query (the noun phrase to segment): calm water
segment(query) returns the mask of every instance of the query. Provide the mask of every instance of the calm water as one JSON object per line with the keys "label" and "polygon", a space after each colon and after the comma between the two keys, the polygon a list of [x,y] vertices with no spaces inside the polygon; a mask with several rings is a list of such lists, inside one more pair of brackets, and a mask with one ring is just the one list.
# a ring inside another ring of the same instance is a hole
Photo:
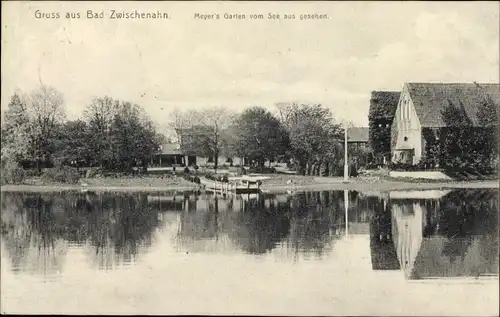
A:
{"label": "calm water", "polygon": [[245,195],[227,198],[210,195],[173,194],[68,192],[62,193],[1,193],[1,312],[24,313],[216,314],[331,315],[498,315],[498,262],[499,250],[497,190],[466,190],[453,191],[425,191],[378,193],[331,191],[273,195]]}

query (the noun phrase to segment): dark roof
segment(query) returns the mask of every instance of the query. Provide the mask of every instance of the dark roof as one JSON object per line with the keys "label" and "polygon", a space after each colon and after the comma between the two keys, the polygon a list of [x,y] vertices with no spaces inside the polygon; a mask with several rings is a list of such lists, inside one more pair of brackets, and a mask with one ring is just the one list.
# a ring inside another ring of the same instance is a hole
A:
{"label": "dark roof", "polygon": [[182,155],[182,151],[180,149],[180,145],[176,143],[166,143],[168,144],[164,144],[160,145],[160,149],[159,153],[165,155]]}
{"label": "dark roof", "polygon": [[369,114],[370,119],[383,119],[392,120],[395,114],[400,97],[400,92],[394,91],[372,91],[371,94]]}
{"label": "dark roof", "polygon": [[352,128],[348,128],[347,132],[348,142],[368,142],[369,136],[369,128],[367,127],[354,127]]}
{"label": "dark roof", "polygon": [[441,116],[441,111],[450,102],[456,106],[458,106],[462,103],[467,114],[471,120],[473,125],[478,125],[477,111],[479,107],[485,100],[485,96],[489,96],[493,102],[495,106],[500,107],[500,84],[454,83],[407,83],[406,85],[422,127],[442,127],[446,126]]}

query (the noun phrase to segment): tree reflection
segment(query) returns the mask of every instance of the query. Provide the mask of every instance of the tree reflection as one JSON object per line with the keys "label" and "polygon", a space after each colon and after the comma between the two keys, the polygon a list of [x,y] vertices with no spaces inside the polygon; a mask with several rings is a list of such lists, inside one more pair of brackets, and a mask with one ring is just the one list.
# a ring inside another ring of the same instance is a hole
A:
{"label": "tree reflection", "polygon": [[172,195],[136,193],[108,193],[98,194],[90,192],[36,193],[2,193],[2,209],[1,228],[2,240],[15,269],[42,272],[56,272],[61,270],[68,248],[74,245],[84,246],[91,260],[101,269],[135,261],[142,252],[150,247],[155,233],[166,217],[179,226],[176,241],[183,249],[191,251],[239,251],[259,255],[277,249],[293,255],[297,259],[299,255],[320,257],[333,249],[336,241],[346,233],[346,214],[348,218],[350,235],[369,233],[372,264],[373,269],[396,269],[400,266],[413,278],[479,273],[498,274],[498,194],[491,190],[459,190],[436,198],[416,197],[426,192],[412,193],[406,196],[369,197],[353,192],[349,192],[349,209],[347,214],[344,205],[344,191],[305,192],[288,195],[230,195],[226,197],[211,195]]}
{"label": "tree reflection", "polygon": [[320,256],[331,247],[333,242],[338,238],[343,230],[344,218],[344,205],[342,192],[324,191],[326,192],[315,192],[301,193],[293,196],[290,201],[291,225],[291,233],[288,240],[296,255],[303,252],[309,252],[315,255]]}
{"label": "tree reflection", "polygon": [[495,191],[487,190],[480,191],[476,190],[459,190],[451,193],[445,197],[442,202],[439,218],[437,222],[438,226],[437,234],[444,236],[448,239],[443,248],[442,253],[449,258],[450,263],[454,263],[458,257],[463,261],[472,248],[479,248],[483,259],[477,270],[481,271],[484,270],[490,271],[491,266],[498,266],[498,195]]}
{"label": "tree reflection", "polygon": [[2,231],[2,239],[7,250],[11,257],[14,271],[23,271],[47,274],[51,274],[56,273],[61,270],[67,250],[67,243],[57,233],[57,217],[50,211],[53,207],[52,202],[43,200],[38,196],[29,196],[22,194],[17,194],[13,195],[2,193],[2,215],[1,219]]}
{"label": "tree reflection", "polygon": [[[108,267],[125,262],[130,262],[139,254],[141,247],[148,247],[151,243],[154,231],[160,224],[158,212],[147,203],[147,196],[143,194],[102,194],[65,192],[61,193],[2,193],[2,235],[13,261],[14,266],[21,262],[34,262],[26,258],[25,254],[37,249],[42,250],[49,255],[53,255],[61,241],[66,242],[64,253],[67,249],[67,242],[72,244],[87,244],[93,249],[90,253],[93,261],[101,267]],[[39,254],[40,258],[46,258],[44,254]]]}
{"label": "tree reflection", "polygon": [[384,198],[372,197],[368,197],[366,200],[373,212],[370,223],[370,244],[372,268],[374,270],[396,270],[400,269],[400,265],[397,256],[393,238],[391,212],[391,207]]}
{"label": "tree reflection", "polygon": [[344,220],[342,192],[317,192],[315,193],[302,193],[291,196],[261,195],[251,198],[236,196],[225,197],[215,196],[207,196],[197,206],[196,210],[191,210],[182,214],[178,242],[192,250],[196,249],[193,244],[204,245],[202,250],[206,250],[206,243],[216,244],[218,239],[225,242],[226,237],[231,241],[233,246],[247,253],[256,254],[263,254],[272,250],[281,244],[297,253],[311,253],[320,255],[332,245],[332,241],[340,234]]}
{"label": "tree reflection", "polygon": [[229,230],[229,238],[238,246],[247,253],[256,254],[262,254],[271,250],[288,235],[290,228],[290,222],[284,209],[278,208],[273,200],[266,206],[266,198],[261,195],[257,199],[244,201],[243,212],[234,214],[233,221],[234,227]]}

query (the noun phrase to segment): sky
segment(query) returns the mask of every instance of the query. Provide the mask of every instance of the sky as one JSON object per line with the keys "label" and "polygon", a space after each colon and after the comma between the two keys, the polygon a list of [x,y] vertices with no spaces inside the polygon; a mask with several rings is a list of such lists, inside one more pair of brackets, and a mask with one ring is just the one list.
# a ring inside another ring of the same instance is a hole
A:
{"label": "sky", "polygon": [[[338,121],[348,120],[357,126],[367,126],[370,92],[376,90],[399,91],[405,82],[464,82],[499,83],[499,2],[492,2],[211,2],[16,2],[2,2],[1,104],[3,113],[14,91],[28,92],[42,84],[53,86],[64,94],[68,119],[78,118],[92,98],[107,95],[117,99],[139,103],[162,129],[169,121],[169,113],[174,109],[193,109],[211,106],[225,106],[231,111],[240,111],[249,106],[262,106],[272,110],[277,102],[297,102],[320,103],[330,108]],[[116,10],[169,13],[169,20],[135,20],[85,19],[88,9],[95,12]],[[265,20],[224,20],[223,13],[263,13]],[[36,9],[46,13],[58,12],[63,16],[59,19],[35,19]],[[300,21],[299,16],[306,13],[328,14],[328,19]],[[195,20],[194,13],[220,13],[220,20]],[[81,19],[65,19],[65,12],[80,12]],[[268,12],[282,15],[280,20],[267,20]],[[283,14],[295,14],[296,20],[283,20]]]}

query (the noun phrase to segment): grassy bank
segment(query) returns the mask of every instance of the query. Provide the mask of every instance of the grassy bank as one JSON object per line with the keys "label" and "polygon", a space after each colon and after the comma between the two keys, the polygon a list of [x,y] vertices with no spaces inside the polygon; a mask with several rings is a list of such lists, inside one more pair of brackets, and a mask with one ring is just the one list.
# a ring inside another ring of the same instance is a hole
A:
{"label": "grassy bank", "polygon": [[198,185],[187,181],[180,177],[170,177],[166,178],[156,177],[124,177],[114,178],[110,177],[82,179],[79,184],[65,184],[44,182],[39,178],[32,178],[25,180],[23,184],[17,185],[2,185],[1,191],[45,191],[81,190],[85,189],[93,191],[182,191],[198,189]]}
{"label": "grassy bank", "polygon": [[[264,180],[261,189],[266,192],[276,192],[306,190],[346,190],[369,191],[407,190],[416,189],[422,190],[427,189],[479,188],[499,188],[498,180],[472,181],[412,181],[384,178],[351,178],[346,184],[341,177],[323,177],[271,174],[267,174],[268,179]],[[199,189],[198,185],[187,181],[180,176],[167,177],[169,178],[153,177],[131,177],[109,178],[97,178],[83,179],[80,184],[73,185],[42,182],[38,179],[29,179],[20,185],[3,185],[0,191],[55,191],[87,189],[93,191],[186,191]]]}

